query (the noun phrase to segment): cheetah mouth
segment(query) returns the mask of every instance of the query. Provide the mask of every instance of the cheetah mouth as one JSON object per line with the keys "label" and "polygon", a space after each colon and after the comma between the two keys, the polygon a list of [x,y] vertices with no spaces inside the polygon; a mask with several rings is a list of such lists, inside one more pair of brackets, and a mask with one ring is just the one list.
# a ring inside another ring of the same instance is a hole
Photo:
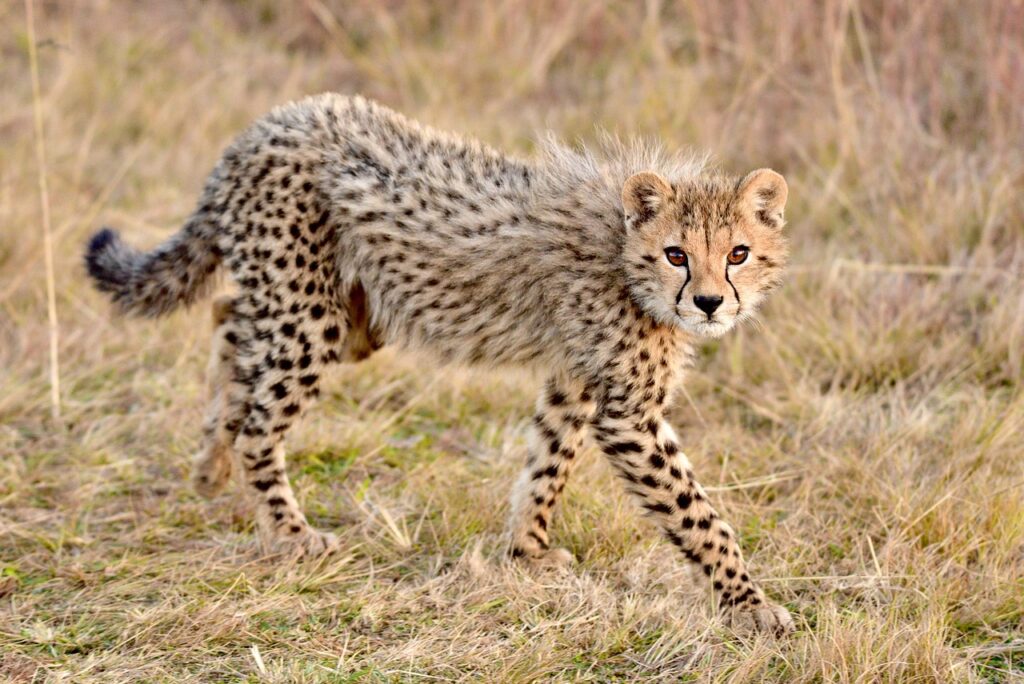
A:
{"label": "cheetah mouth", "polygon": [[714,338],[719,337],[732,328],[734,323],[734,319],[724,320],[718,315],[712,316],[689,314],[682,314],[680,317],[684,328],[702,337]]}

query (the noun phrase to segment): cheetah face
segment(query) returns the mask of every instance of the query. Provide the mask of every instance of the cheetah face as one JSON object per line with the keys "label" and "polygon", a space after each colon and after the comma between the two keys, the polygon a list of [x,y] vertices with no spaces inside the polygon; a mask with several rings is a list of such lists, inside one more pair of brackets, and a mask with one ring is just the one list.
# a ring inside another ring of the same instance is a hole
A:
{"label": "cheetah face", "polygon": [[789,188],[782,176],[771,170],[760,168],[736,183],[721,177],[702,178],[674,186],[654,172],[641,172],[629,178],[623,188],[623,201],[627,234],[624,245],[624,266],[633,296],[646,311],[661,322],[673,324],[699,337],[719,337],[740,321],[752,316],[767,293],[778,285],[787,254],[782,218]]}

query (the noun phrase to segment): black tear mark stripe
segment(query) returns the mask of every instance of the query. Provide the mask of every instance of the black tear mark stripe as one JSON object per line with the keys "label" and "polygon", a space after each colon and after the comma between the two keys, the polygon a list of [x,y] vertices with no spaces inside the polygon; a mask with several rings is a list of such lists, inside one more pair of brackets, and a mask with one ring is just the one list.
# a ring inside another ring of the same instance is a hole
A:
{"label": "black tear mark stripe", "polygon": [[[742,308],[741,300],[737,289],[729,277],[729,265],[727,260],[725,268],[725,278],[732,289],[737,302],[737,310],[736,315],[738,316]],[[733,229],[730,225],[729,236],[730,244],[733,244]]]}
{"label": "black tear mark stripe", "polygon": [[727,264],[725,271],[725,279],[729,284],[733,291],[737,302],[737,316],[740,313],[742,306],[741,300],[738,291],[735,286],[730,279]]}
{"label": "black tear mark stripe", "polygon": [[690,281],[691,277],[691,272],[689,267],[687,264],[686,269],[686,279],[683,285],[680,289],[677,295],[676,300],[676,306],[678,306],[682,299],[684,290]]}

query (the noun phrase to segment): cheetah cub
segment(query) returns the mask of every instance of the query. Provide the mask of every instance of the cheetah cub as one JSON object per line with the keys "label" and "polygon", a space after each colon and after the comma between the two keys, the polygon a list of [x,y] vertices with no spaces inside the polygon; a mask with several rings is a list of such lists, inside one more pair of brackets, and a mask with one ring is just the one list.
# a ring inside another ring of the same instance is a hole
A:
{"label": "cheetah cub", "polygon": [[530,428],[530,455],[513,494],[510,550],[513,557],[540,564],[567,562],[569,552],[549,546],[548,530],[554,505],[587,444],[595,445],[666,538],[709,577],[726,617],[779,633],[792,628],[788,611],[769,602],[747,571],[734,530],[716,513],[663,416],[698,338],[720,336],[753,312],[779,281],[786,256],[783,215],[788,185],[777,172],[761,168],[739,179],[705,171],[700,162],[643,146],[608,142],[600,155],[546,142],[537,160],[515,159],[472,141],[424,127],[363,98],[326,94],[278,108],[249,128],[229,147],[209,177],[196,210],[181,231],[149,253],[134,250],[109,229],[100,230],[87,246],[86,265],[94,284],[124,313],[157,317],[202,297],[218,268],[226,265],[239,289],[235,297],[217,301],[210,408],[193,474],[199,492],[212,496],[238,471],[255,506],[258,529],[267,545],[317,555],[334,550],[336,538],[310,527],[288,483],[282,439],[318,393],[321,375],[334,362],[364,358],[384,343],[427,351],[443,363],[541,367],[549,373]]}

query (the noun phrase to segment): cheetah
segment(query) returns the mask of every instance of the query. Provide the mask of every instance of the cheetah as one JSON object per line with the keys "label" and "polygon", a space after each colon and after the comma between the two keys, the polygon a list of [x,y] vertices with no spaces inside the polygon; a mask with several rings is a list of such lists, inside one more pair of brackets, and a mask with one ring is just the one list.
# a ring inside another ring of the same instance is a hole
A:
{"label": "cheetah", "polygon": [[701,159],[607,137],[596,151],[542,139],[536,158],[524,159],[424,126],[362,97],[323,94],[276,108],[241,134],[224,153],[206,183],[196,209],[179,232],[148,253],[135,250],[106,227],[92,237],[84,255],[89,276],[121,313],[156,317],[208,295],[220,267],[227,266],[238,294],[215,301],[210,403],[193,477],[199,493],[212,497],[236,471],[253,502],[258,534],[269,548],[316,556],[335,550],[336,536],[310,527],[289,485],[282,442],[286,432],[318,395],[323,371],[333,363],[363,359],[385,343],[429,353],[442,364],[540,368],[548,375],[529,428],[528,459],[512,495],[509,554],[530,564],[565,564],[572,554],[549,544],[551,513],[573,469],[590,444],[603,454],[641,509],[709,580],[725,619],[780,634],[793,628],[787,609],[770,602],[749,574],[735,532],[713,507],[663,415],[699,340],[719,336],[754,314],[764,297],[779,284],[787,253],[783,214],[789,188],[781,175],[766,168],[735,178],[707,168]]}

